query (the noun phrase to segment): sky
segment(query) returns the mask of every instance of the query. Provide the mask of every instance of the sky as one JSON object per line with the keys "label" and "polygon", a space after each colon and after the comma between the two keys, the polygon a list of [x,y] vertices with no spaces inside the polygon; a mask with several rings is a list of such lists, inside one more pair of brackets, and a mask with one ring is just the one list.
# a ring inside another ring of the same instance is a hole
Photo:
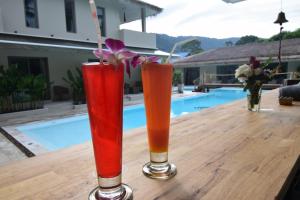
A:
{"label": "sky", "polygon": [[[144,1],[158,6],[164,8],[163,12],[156,16],[147,18],[147,32],[158,33],[162,33],[174,36],[184,35],[185,36],[203,36],[215,38],[240,37],[246,35],[255,35],[263,38],[267,38],[279,32],[279,25],[273,23],[277,18],[277,16],[281,9],[281,0],[248,0],[233,4],[226,3],[221,0],[144,0]],[[288,23],[283,24],[285,30],[292,31],[300,27],[300,0],[282,0],[282,9],[289,21]],[[121,28],[133,30],[141,31],[141,21],[136,21],[121,25]]]}

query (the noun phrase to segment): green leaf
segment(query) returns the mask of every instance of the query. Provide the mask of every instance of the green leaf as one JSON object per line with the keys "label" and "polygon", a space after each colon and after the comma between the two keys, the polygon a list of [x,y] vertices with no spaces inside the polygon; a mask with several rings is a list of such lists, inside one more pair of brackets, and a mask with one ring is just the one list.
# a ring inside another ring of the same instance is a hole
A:
{"label": "green leaf", "polygon": [[75,70],[74,75],[71,70],[68,70],[67,73],[67,78],[64,77],[62,78],[65,82],[69,84],[72,89],[73,97],[73,102],[78,101],[78,99],[83,99],[85,98],[84,93],[83,81],[82,72],[80,69],[81,68],[75,68]]}
{"label": "green leaf", "polygon": [[270,56],[266,62],[262,64],[262,68],[264,69],[268,67],[272,62],[272,57]]}

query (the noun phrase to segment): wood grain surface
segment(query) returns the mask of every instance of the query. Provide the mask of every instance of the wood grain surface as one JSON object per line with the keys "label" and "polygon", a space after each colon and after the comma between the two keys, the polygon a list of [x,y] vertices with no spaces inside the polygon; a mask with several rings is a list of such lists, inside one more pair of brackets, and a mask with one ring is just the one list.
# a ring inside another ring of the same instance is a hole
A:
{"label": "wood grain surface", "polygon": [[[247,111],[245,99],[176,118],[171,121],[171,129],[169,160],[178,167],[178,175],[169,181],[159,181],[148,179],[142,175],[142,167],[149,159],[146,132],[145,128],[141,128],[125,133],[123,147],[123,181],[131,186],[134,191],[134,199],[139,200],[191,200],[195,199],[212,200],[272,200],[276,197],[294,165],[300,153],[300,103],[292,106],[279,106],[278,101],[278,90],[263,93],[262,110],[259,114]],[[0,168],[0,200],[84,200],[97,183],[91,142],[31,158],[4,166]]]}

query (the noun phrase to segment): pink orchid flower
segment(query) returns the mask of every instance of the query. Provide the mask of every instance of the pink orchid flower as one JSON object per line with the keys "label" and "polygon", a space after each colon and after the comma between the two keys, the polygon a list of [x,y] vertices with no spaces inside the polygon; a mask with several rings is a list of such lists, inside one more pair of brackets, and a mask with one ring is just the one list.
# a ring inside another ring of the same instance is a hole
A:
{"label": "pink orchid flower", "polygon": [[156,56],[148,56],[150,57],[137,55],[132,59],[131,63],[134,68],[139,65],[146,63],[158,63],[158,61],[160,58]]}
{"label": "pink orchid flower", "polygon": [[259,68],[260,66],[260,61],[256,60],[256,57],[252,56],[251,56],[249,61],[250,65],[253,69]]}
{"label": "pink orchid flower", "polygon": [[125,45],[124,44],[121,40],[117,40],[109,38],[105,40],[105,44],[108,49],[104,49],[101,51],[98,49],[94,51],[94,55],[99,58],[102,56],[104,60],[111,64],[115,65],[113,66],[117,66],[121,63],[123,63],[124,64],[126,68],[126,72],[129,76],[130,77],[131,76],[130,69],[130,64],[129,60],[137,55],[136,53],[130,51],[125,49]]}

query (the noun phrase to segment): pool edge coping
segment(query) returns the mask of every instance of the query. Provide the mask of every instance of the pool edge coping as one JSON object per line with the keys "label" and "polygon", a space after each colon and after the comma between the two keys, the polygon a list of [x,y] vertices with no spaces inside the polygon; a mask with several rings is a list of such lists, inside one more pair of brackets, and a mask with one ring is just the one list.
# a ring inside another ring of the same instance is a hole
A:
{"label": "pool edge coping", "polygon": [[16,127],[11,126],[8,126],[4,127],[0,127],[0,131],[2,135],[3,135],[11,142],[22,152],[28,157],[33,157],[50,151],[47,150],[40,144],[34,140],[33,140],[20,131],[16,129]]}

